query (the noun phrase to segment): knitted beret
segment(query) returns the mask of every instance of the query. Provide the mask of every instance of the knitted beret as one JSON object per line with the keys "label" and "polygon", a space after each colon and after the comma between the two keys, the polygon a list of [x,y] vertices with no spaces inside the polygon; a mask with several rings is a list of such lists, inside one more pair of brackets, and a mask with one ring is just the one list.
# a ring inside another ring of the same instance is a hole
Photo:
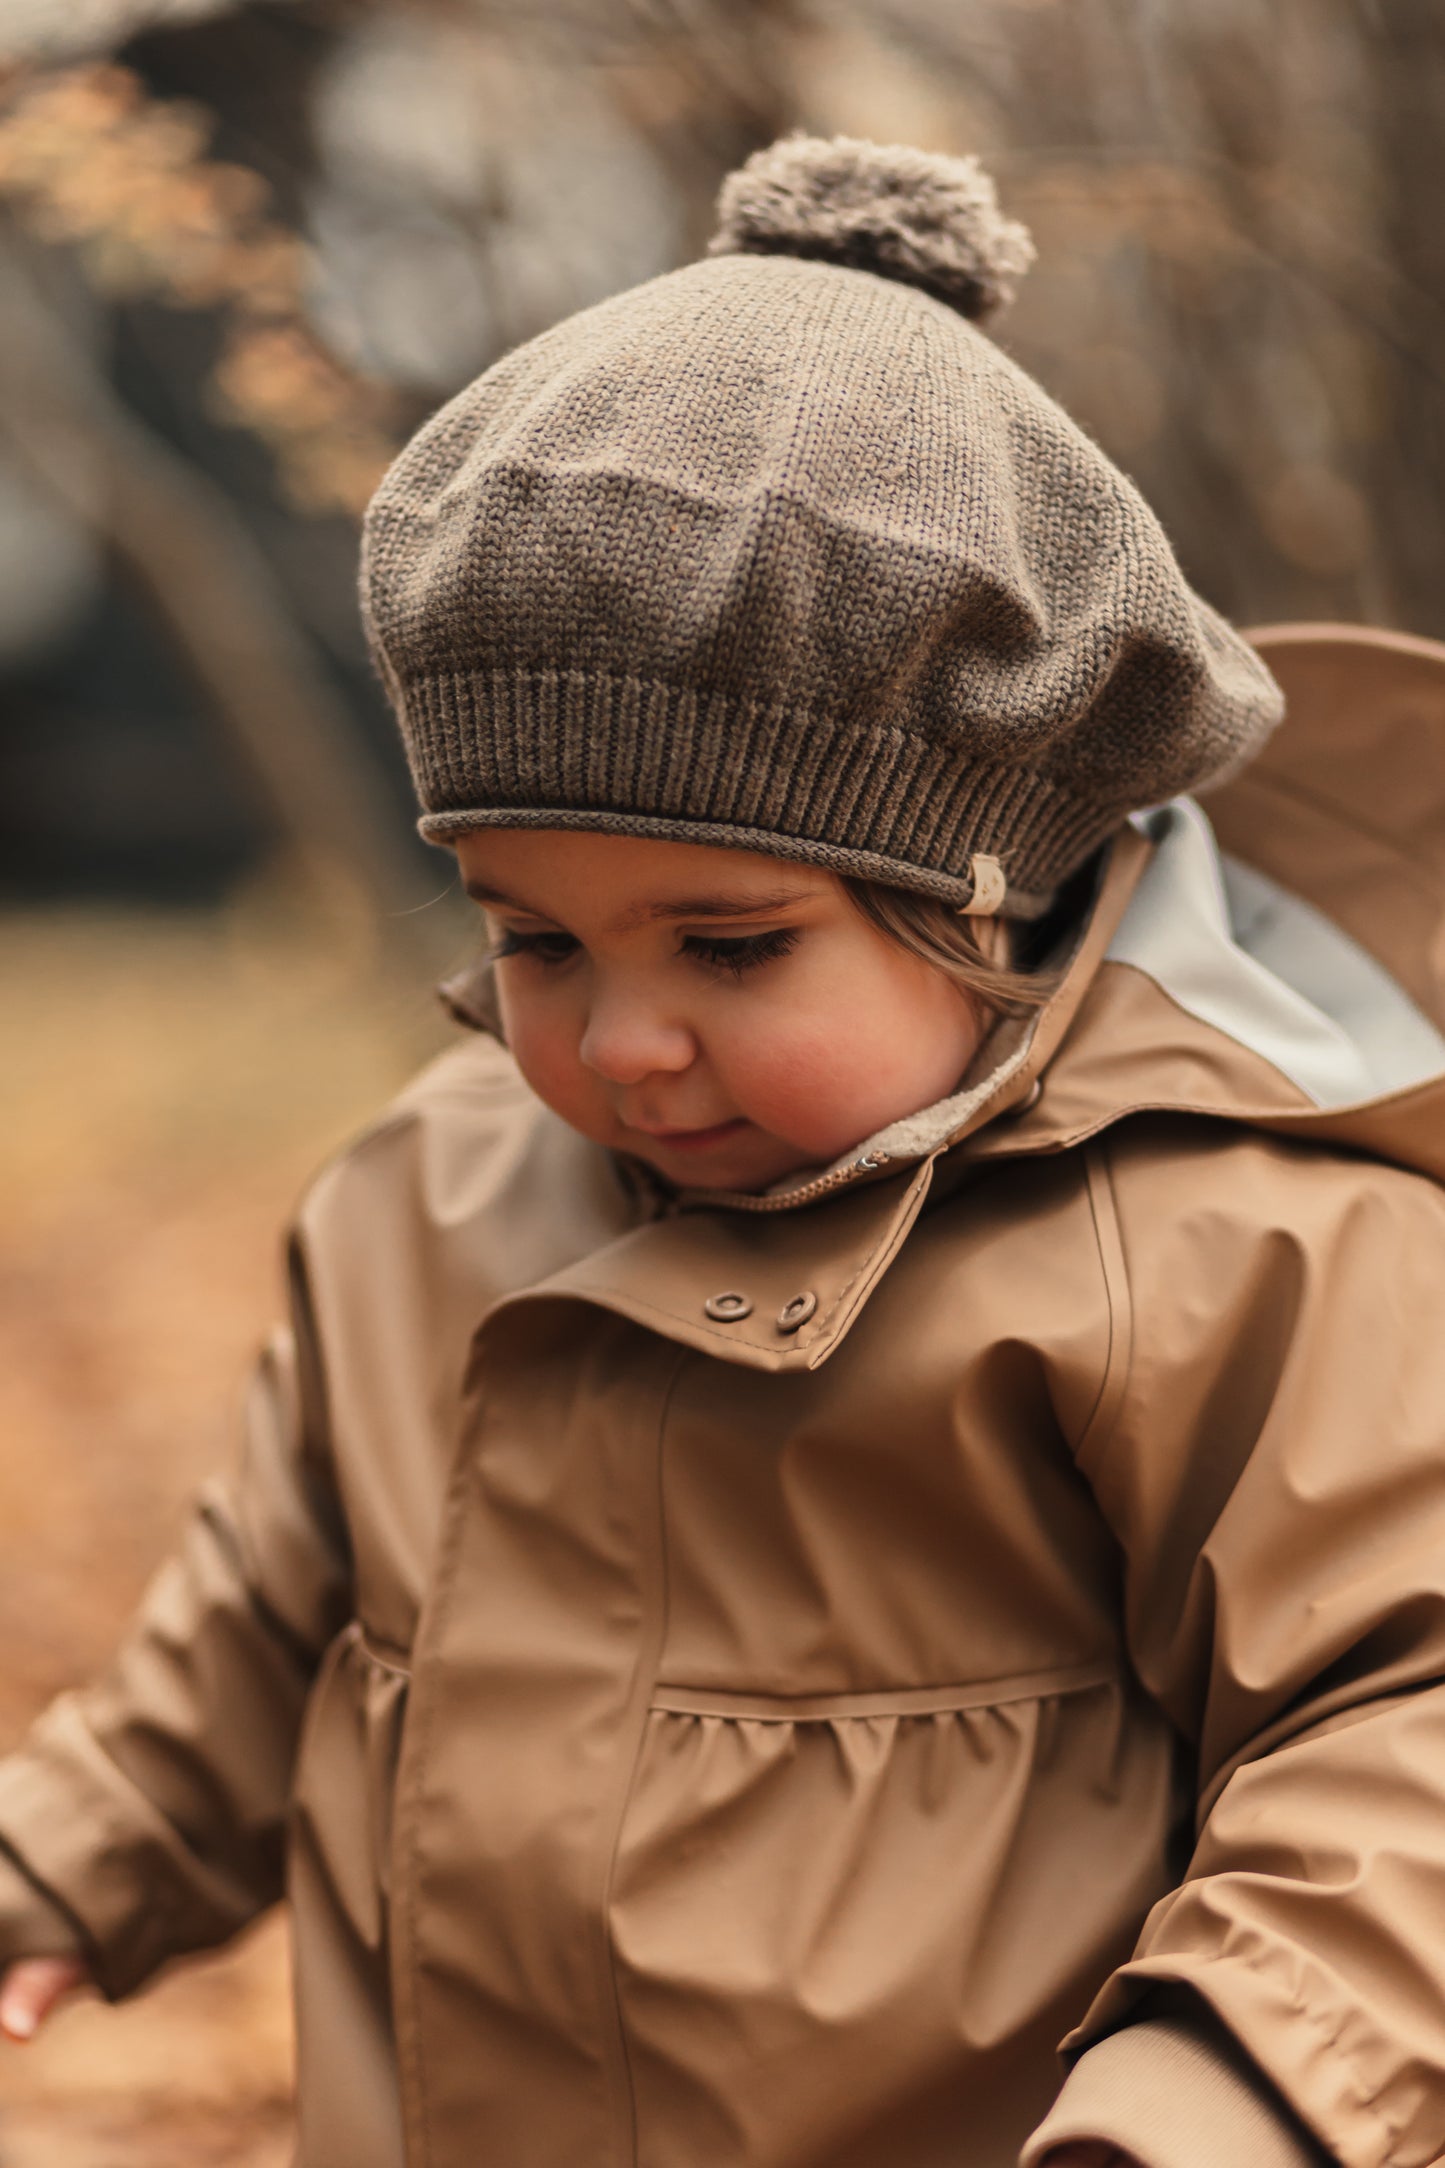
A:
{"label": "knitted beret", "polygon": [[974,321],[1002,303],[1033,254],[976,163],[854,142],[791,138],[756,156],[725,184],[712,254],[573,316],[500,360],[423,426],[383,479],[365,520],[362,584],[368,638],[398,713],[430,840],[485,826],[588,828],[750,848],[970,904],[978,854],[1003,866],[1005,912],[1028,917],[1131,811],[1218,779],[1247,759],[1281,715],[1281,694],[1258,657],[1186,583],[1160,526],[1130,482]]}

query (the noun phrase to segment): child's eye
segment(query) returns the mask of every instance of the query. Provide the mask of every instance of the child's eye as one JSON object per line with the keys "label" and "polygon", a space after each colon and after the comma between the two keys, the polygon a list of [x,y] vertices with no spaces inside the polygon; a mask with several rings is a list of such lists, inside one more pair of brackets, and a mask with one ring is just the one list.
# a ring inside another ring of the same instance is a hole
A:
{"label": "child's eye", "polygon": [[503,928],[489,950],[490,960],[495,961],[511,957],[526,956],[545,964],[553,965],[568,961],[576,952],[579,945],[575,937],[562,933],[523,933],[514,929]]}
{"label": "child's eye", "polygon": [[799,936],[797,928],[779,928],[755,935],[731,937],[694,935],[684,936],[682,944],[684,952],[713,967],[724,969],[738,978],[749,969],[787,955],[796,947]]}

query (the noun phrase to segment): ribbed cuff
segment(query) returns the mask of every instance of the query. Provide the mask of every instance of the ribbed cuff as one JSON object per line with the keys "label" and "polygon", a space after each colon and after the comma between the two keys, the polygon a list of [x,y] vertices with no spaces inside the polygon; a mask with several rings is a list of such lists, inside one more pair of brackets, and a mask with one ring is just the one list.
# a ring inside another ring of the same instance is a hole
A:
{"label": "ribbed cuff", "polygon": [[1023,2150],[1019,2168],[1047,2168],[1052,2148],[1087,2143],[1112,2145],[1146,2168],[1330,2168],[1330,2160],[1224,2029],[1202,2014],[1198,2019],[1144,2019],[1100,2040],[1076,2062],[1049,2114]]}

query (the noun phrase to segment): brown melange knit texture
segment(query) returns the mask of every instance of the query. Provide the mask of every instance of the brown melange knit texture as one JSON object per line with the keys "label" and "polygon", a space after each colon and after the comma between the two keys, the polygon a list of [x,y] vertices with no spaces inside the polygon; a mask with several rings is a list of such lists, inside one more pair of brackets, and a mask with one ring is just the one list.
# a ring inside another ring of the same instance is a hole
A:
{"label": "brown melange knit texture", "polygon": [[1133,810],[1214,780],[1245,759],[1280,716],[1279,692],[1255,653],[1187,586],[1158,523],[1129,482],[1024,371],[949,305],[892,275],[772,253],[715,255],[578,314],[504,358],[442,409],[403,452],[379,488],[366,522],[362,595],[373,649],[396,704],[431,840],[487,825],[589,827],[756,848],[967,902],[973,852],[997,855],[1011,884],[1006,910],[1027,915]]}

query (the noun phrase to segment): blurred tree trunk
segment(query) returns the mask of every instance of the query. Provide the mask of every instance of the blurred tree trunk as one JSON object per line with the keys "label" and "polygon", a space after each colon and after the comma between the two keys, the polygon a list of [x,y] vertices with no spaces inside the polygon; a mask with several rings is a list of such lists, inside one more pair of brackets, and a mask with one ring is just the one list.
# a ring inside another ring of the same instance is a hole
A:
{"label": "blurred tree trunk", "polygon": [[1400,623],[1424,632],[1445,636],[1445,590],[1441,569],[1445,556],[1445,223],[1440,210],[1445,181],[1445,42],[1438,0],[1394,0],[1366,41],[1374,71],[1374,115],[1383,184],[1381,214],[1382,252],[1399,278],[1408,335],[1382,351],[1383,403],[1390,427],[1381,433],[1378,488],[1390,539],[1393,596]]}
{"label": "blurred tree trunk", "polygon": [[403,915],[421,884],[403,849],[398,815],[284,603],[264,559],[220,489],[123,407],[13,246],[0,255],[0,310],[7,327],[0,355],[0,428],[14,455],[108,548],[138,591],[222,730],[238,769],[267,810],[318,916],[368,916],[379,948],[393,951],[414,945],[416,922]]}

